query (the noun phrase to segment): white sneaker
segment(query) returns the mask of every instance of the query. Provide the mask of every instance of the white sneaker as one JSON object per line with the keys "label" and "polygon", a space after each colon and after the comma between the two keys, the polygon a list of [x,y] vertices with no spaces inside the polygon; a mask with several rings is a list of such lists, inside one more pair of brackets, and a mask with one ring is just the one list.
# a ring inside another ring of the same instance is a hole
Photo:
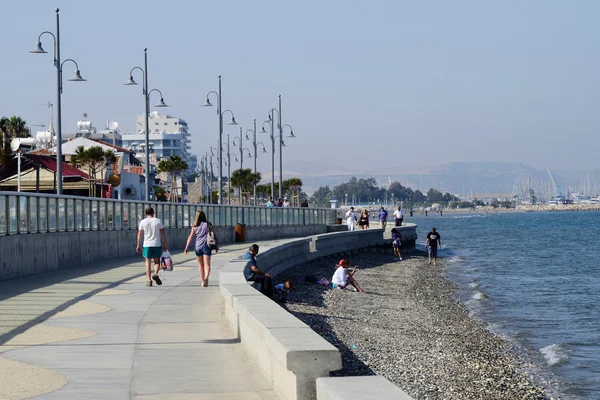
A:
{"label": "white sneaker", "polygon": [[403,261],[403,260],[400,256],[399,261]]}

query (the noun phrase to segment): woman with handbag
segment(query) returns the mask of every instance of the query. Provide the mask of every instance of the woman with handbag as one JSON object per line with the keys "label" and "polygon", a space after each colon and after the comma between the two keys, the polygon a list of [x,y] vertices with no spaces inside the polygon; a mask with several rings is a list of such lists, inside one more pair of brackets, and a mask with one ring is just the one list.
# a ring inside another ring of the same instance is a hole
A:
{"label": "woman with handbag", "polygon": [[199,268],[199,273],[201,280],[201,284],[204,288],[208,286],[209,277],[211,269],[211,261],[212,249],[216,252],[219,250],[216,236],[212,224],[208,222],[205,213],[202,211],[197,211],[192,228],[185,247],[184,253],[187,254],[191,242],[195,237],[195,251]]}

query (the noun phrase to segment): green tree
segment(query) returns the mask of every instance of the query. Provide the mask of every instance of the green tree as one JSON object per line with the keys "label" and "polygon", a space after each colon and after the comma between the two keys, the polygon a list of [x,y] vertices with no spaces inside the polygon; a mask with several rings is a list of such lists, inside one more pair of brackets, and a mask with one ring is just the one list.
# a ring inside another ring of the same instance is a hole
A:
{"label": "green tree", "polygon": [[170,176],[171,191],[171,195],[170,199],[173,203],[178,201],[180,192],[179,189],[183,190],[183,188],[177,188],[177,179],[183,177],[188,169],[188,165],[187,162],[183,161],[180,156],[169,156],[169,158],[164,158],[160,160],[157,167],[157,171],[160,173],[166,173]]}
{"label": "green tree", "polygon": [[286,192],[289,190],[291,192],[292,206],[299,206],[299,198],[303,183],[300,178],[290,178],[290,179],[283,181],[283,187]]}
{"label": "green tree", "polygon": [[330,204],[329,201],[333,194],[328,185],[323,187],[320,187],[315,191],[311,197],[310,201],[313,206],[316,207],[328,208]]}
{"label": "green tree", "polygon": [[154,192],[156,196],[157,201],[161,202],[165,202],[166,200],[166,189],[160,186],[154,186]]}
{"label": "green tree", "polygon": [[13,116],[9,118],[5,117],[0,118],[0,170],[4,170],[12,158],[13,156],[13,152],[10,146],[12,139],[17,138],[23,138],[30,137],[30,130],[26,125],[26,121],[17,116]]}
{"label": "green tree", "polygon": [[105,150],[98,146],[93,146],[87,149],[80,145],[76,150],[75,154],[72,155],[70,160],[71,164],[78,168],[85,168],[90,177],[89,186],[89,195],[96,198],[96,184],[98,173],[102,174],[101,183],[104,183],[104,171],[106,171],[107,165],[115,161],[115,156],[113,150]]}
{"label": "green tree", "polygon": [[239,169],[232,172],[231,177],[231,184],[236,187],[240,190],[240,202],[243,203],[242,199],[248,197],[253,191],[253,187],[259,183],[262,178],[260,173],[258,171],[255,175],[252,170],[253,169]]}

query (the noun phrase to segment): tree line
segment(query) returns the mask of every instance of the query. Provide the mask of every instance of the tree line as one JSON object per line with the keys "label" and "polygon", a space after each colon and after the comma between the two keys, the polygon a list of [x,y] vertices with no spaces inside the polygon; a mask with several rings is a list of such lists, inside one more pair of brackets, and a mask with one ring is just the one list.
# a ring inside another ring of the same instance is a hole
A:
{"label": "tree line", "polygon": [[361,204],[369,203],[382,204],[387,201],[397,203],[402,202],[405,207],[418,206],[428,206],[434,203],[438,203],[447,205],[452,202],[461,200],[448,192],[443,193],[435,189],[431,188],[425,193],[402,185],[398,182],[392,182],[387,189],[379,187],[375,178],[359,178],[353,177],[348,181],[336,186],[332,189],[328,186],[319,187],[313,194],[310,200],[312,205],[316,207],[329,207],[330,199],[337,199],[338,204],[352,203]]}

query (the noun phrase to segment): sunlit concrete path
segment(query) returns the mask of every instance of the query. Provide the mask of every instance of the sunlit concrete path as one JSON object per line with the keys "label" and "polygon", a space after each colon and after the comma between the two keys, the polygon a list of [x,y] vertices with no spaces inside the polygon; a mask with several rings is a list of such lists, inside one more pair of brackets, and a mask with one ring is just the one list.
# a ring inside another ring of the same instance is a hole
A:
{"label": "sunlit concrete path", "polygon": [[201,288],[193,253],[175,255],[175,272],[161,272],[163,286],[146,287],[143,258],[132,258],[76,267],[0,283],[0,373],[3,383],[0,387],[0,399],[34,398],[39,399],[208,399],[215,400],[238,399],[263,400],[278,399],[270,384],[248,356],[223,320],[223,304],[218,285],[218,273],[226,262],[243,254],[248,245],[226,245],[213,259],[213,270],[208,288]]}

